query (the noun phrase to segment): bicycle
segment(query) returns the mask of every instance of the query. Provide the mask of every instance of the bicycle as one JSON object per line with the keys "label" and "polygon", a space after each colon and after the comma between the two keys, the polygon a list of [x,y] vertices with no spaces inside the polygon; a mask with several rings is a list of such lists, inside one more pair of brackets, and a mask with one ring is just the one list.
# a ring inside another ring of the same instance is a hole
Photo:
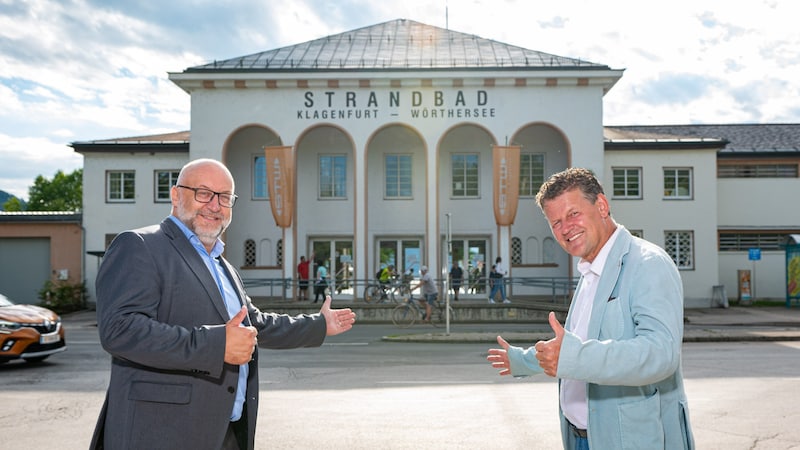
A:
{"label": "bicycle", "polygon": [[370,303],[374,302],[379,303],[390,300],[394,303],[398,303],[398,301],[405,301],[411,296],[410,287],[410,278],[404,276],[401,278],[394,277],[389,283],[373,282],[367,285],[364,291],[364,299],[366,303]]}
{"label": "bicycle", "polygon": [[[407,328],[411,326],[418,320],[423,320],[426,313],[425,309],[412,294],[405,301],[393,309],[391,317],[395,326],[402,328]],[[438,327],[445,323],[446,319],[445,305],[439,301],[437,295],[434,299],[431,308],[431,315],[430,322],[434,327]],[[448,306],[450,321],[452,322],[456,320],[455,311],[452,306]]]}
{"label": "bicycle", "polygon": [[384,293],[383,286],[377,283],[369,283],[365,288],[363,296],[365,303],[379,302],[383,299]]}

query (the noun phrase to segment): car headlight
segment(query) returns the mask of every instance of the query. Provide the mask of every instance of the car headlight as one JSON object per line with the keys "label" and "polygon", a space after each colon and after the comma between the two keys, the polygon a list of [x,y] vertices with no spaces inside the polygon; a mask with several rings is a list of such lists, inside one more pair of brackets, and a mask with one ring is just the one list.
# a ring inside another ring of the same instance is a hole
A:
{"label": "car headlight", "polygon": [[22,326],[21,324],[0,319],[0,331],[12,331],[20,329]]}

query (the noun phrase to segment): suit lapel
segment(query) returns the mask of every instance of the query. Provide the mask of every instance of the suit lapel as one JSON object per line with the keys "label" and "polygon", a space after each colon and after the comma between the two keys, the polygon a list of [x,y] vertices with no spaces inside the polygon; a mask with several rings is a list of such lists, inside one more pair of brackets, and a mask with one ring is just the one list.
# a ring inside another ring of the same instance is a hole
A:
{"label": "suit lapel", "polygon": [[609,301],[616,297],[617,284],[621,274],[624,258],[628,252],[631,240],[631,235],[624,227],[620,227],[620,231],[609,253],[601,275],[600,280],[592,306],[592,316],[589,324],[588,337],[598,339],[603,316]]}
{"label": "suit lapel", "polygon": [[194,247],[179,228],[173,223],[171,219],[167,218],[162,223],[162,228],[173,244],[173,245],[188,267],[193,272],[208,295],[208,297],[224,322],[229,321],[229,315],[225,306],[224,300],[215,279],[208,269],[202,258]]}

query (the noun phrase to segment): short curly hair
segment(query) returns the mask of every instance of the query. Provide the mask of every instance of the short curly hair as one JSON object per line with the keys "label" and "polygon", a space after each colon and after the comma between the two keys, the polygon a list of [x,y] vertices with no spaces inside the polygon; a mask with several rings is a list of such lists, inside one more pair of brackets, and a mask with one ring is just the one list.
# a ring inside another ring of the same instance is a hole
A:
{"label": "short curly hair", "polygon": [[577,168],[573,167],[551,175],[541,186],[535,198],[537,204],[543,211],[545,203],[573,189],[580,189],[586,199],[593,204],[595,203],[599,194],[605,194],[602,186],[592,171],[584,168]]}

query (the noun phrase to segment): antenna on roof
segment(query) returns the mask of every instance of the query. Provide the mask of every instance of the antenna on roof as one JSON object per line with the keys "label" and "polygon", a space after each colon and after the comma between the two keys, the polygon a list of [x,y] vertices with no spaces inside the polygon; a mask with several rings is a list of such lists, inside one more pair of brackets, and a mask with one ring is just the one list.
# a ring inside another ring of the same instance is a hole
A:
{"label": "antenna on roof", "polygon": [[449,20],[448,7],[448,3],[446,0],[446,8],[445,12],[446,20],[446,29],[449,30]]}

